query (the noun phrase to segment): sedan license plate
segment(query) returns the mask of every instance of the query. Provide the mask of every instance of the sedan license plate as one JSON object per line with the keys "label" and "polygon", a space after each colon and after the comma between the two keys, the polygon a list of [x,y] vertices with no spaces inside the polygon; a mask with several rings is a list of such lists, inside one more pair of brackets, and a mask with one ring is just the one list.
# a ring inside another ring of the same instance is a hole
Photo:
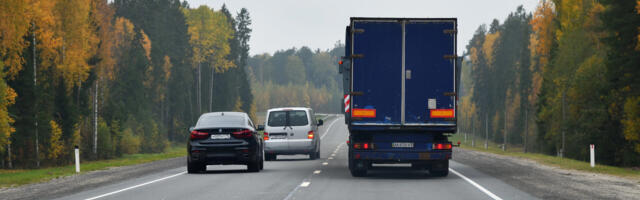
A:
{"label": "sedan license plate", "polygon": [[414,147],[414,143],[408,142],[393,142],[392,145],[393,148],[412,148]]}
{"label": "sedan license plate", "polygon": [[211,139],[215,139],[213,140],[220,139],[230,139],[230,135],[228,134],[212,134],[211,137]]}

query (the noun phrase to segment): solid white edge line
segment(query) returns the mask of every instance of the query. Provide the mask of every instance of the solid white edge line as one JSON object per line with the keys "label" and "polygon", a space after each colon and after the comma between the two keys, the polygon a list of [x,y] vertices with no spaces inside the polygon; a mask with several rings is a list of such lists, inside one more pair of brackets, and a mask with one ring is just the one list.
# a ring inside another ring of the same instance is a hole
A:
{"label": "solid white edge line", "polygon": [[186,171],[183,172],[165,177],[158,179],[150,181],[136,185],[122,189],[108,193],[93,197],[85,199],[86,200],[92,200],[108,196],[118,193],[136,188],[143,186],[160,181],[175,177],[186,173]]}
{"label": "solid white edge line", "polygon": [[451,168],[449,168],[450,171],[463,179],[468,182],[472,185],[479,189],[481,191],[486,194],[490,197],[495,200],[501,200],[503,199],[499,197],[485,188],[480,185],[474,181],[468,178],[460,173],[456,171]]}
{"label": "solid white edge line", "polygon": [[325,131],[325,133],[320,137],[321,141],[327,134],[331,128],[334,123],[338,121],[341,117],[337,117],[334,121],[333,119],[333,122],[329,125]]}

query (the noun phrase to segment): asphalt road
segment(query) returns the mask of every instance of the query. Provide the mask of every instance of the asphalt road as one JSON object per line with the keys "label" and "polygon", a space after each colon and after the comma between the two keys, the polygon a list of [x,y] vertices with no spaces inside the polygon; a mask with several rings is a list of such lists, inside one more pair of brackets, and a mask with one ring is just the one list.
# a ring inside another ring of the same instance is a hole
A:
{"label": "asphalt road", "polygon": [[124,181],[78,192],[58,199],[276,199],[280,200],[285,199],[536,199],[536,198],[498,179],[478,171],[468,166],[452,161],[450,163],[450,173],[448,177],[437,178],[429,176],[426,171],[411,170],[408,166],[389,165],[378,166],[370,172],[368,177],[355,178],[350,175],[347,166],[346,139],[349,132],[341,117],[335,117],[320,128],[322,142],[321,159],[309,161],[308,156],[278,156],[278,160],[265,162],[264,170],[258,173],[248,173],[245,166],[208,166],[208,172],[203,174],[186,174],[186,166],[171,169],[139,177],[133,177]]}

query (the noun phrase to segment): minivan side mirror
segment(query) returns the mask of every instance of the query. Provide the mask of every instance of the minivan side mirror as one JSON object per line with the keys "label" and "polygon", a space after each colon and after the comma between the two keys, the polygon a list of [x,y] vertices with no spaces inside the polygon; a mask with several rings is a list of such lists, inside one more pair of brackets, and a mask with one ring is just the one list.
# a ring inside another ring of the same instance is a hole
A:
{"label": "minivan side mirror", "polygon": [[321,120],[318,120],[317,126],[322,126],[323,124],[323,120],[319,119]]}
{"label": "minivan side mirror", "polygon": [[258,125],[257,130],[258,131],[264,131],[265,126],[263,125]]}
{"label": "minivan side mirror", "polygon": [[194,129],[194,127],[189,127],[188,130],[190,132],[192,132]]}

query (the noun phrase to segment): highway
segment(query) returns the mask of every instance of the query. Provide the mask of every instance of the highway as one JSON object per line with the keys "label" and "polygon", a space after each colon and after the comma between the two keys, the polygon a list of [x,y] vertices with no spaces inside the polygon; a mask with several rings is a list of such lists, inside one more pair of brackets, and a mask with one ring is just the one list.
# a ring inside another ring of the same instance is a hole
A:
{"label": "highway", "polygon": [[321,158],[317,160],[309,160],[307,156],[300,155],[292,156],[278,156],[278,160],[265,162],[264,170],[258,173],[245,172],[246,166],[220,166],[209,166],[206,174],[187,174],[185,166],[138,177],[132,177],[126,180],[77,192],[58,199],[139,199],[272,199],[422,199],[536,199],[536,198],[498,179],[452,160],[450,164],[450,173],[448,177],[438,178],[430,177],[426,171],[415,171],[406,166],[390,165],[378,166],[370,172],[368,177],[355,178],[350,175],[347,166],[347,153],[346,142],[348,135],[347,127],[344,123],[342,116],[331,117],[319,130],[322,143]]}

